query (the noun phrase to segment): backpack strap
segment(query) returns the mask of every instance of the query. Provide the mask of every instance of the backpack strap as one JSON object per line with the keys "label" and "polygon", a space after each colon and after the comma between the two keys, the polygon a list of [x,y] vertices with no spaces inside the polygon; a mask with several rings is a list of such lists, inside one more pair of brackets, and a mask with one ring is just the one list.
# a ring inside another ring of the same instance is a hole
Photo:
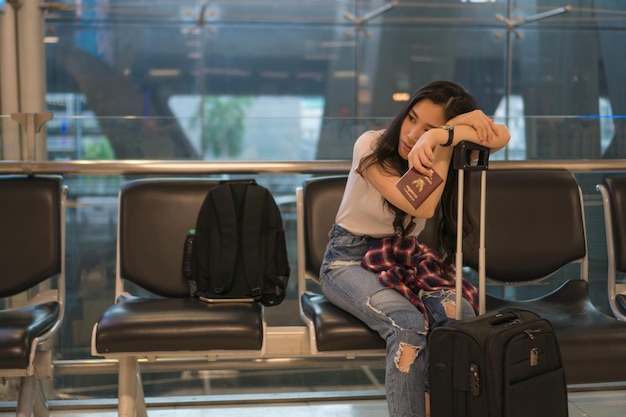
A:
{"label": "backpack strap", "polygon": [[215,287],[211,290],[218,294],[226,293],[230,287],[235,269],[238,247],[238,237],[236,211],[230,184],[226,184],[215,187],[212,191],[213,196],[213,202],[216,214],[219,221],[216,225],[219,229],[219,233],[212,233],[210,239],[214,238],[219,239],[219,245],[221,245],[221,255],[218,262],[212,262],[210,267],[214,274],[212,274],[215,278]]}
{"label": "backpack strap", "polygon": [[266,190],[260,186],[249,184],[246,189],[243,213],[242,238],[242,253],[244,274],[253,298],[260,300],[262,296],[263,276],[265,261],[261,257],[261,253],[269,249],[260,247],[265,243],[261,241],[263,219],[266,214]]}

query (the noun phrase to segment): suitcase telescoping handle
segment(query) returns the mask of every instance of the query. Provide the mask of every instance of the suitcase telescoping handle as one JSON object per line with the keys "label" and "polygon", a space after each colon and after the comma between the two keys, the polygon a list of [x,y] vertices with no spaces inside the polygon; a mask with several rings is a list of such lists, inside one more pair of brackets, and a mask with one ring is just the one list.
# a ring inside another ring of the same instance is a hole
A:
{"label": "suitcase telescoping handle", "polygon": [[456,271],[456,320],[462,319],[462,278],[463,256],[462,248],[463,244],[463,202],[464,170],[481,170],[480,201],[480,209],[479,266],[479,314],[483,315],[486,311],[485,302],[486,281],[485,272],[485,205],[486,183],[486,173],[490,151],[487,147],[467,141],[462,141],[457,144],[453,152],[452,161],[453,168],[457,170],[458,174],[458,193],[457,220],[457,246],[455,263]]}

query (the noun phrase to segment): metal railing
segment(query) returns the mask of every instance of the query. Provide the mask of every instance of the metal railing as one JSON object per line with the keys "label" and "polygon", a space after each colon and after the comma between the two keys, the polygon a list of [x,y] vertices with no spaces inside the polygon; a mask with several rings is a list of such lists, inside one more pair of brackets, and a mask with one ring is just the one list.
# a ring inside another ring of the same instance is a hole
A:
{"label": "metal railing", "polygon": [[[26,174],[30,175],[43,174],[76,175],[199,175],[222,174],[340,174],[349,172],[351,162],[342,160],[294,161],[274,161],[270,162],[248,161],[185,161],[139,160],[98,161],[73,160],[69,161],[0,161],[0,174]],[[599,173],[626,172],[626,159],[617,159],[605,160],[536,160],[514,161],[490,161],[489,169],[566,169],[574,173],[595,172]]]}

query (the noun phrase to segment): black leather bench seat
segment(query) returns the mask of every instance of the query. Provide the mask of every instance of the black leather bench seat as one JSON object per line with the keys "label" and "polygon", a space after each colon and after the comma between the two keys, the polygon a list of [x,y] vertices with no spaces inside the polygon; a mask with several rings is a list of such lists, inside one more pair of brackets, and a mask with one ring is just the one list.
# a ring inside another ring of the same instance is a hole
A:
{"label": "black leather bench seat", "polygon": [[46,415],[48,411],[45,393],[40,384],[43,380],[52,378],[53,339],[61,327],[65,304],[65,207],[67,192],[61,177],[56,175],[0,175],[0,385],[10,379],[19,379],[19,391],[14,416]]}
{"label": "black leather bench seat", "polygon": [[362,322],[350,314],[335,306],[322,294],[307,293],[301,295],[301,305],[304,313],[315,325],[315,338],[317,342],[317,348],[320,352],[329,351],[380,349],[385,349],[385,342],[377,333],[370,329]]}
{"label": "black leather bench seat", "polygon": [[108,308],[100,319],[95,341],[98,352],[106,353],[199,351],[218,350],[260,350],[263,344],[263,333],[262,310],[258,303],[221,303],[209,304],[194,298],[144,299],[129,297]]}
{"label": "black leather bench seat", "polygon": [[188,231],[195,227],[199,210],[208,191],[218,184],[220,180],[180,178],[151,178],[129,181],[122,186],[119,196],[118,248],[116,283],[116,302],[107,308],[96,324],[92,336],[92,354],[118,359],[118,415],[139,416],[138,408],[146,409],[143,392],[137,388],[141,381],[141,370],[138,366],[139,359],[178,358],[182,359],[204,357],[208,360],[218,357],[261,356],[265,351],[265,328],[263,306],[257,303],[238,302],[206,303],[190,295],[189,280],[182,274],[183,248]]}
{"label": "black leather bench seat", "polygon": [[47,332],[57,322],[61,310],[58,302],[47,302],[45,303],[28,307],[4,310],[0,311],[0,353],[0,369],[5,369],[26,368],[29,362],[30,350],[34,339]]}

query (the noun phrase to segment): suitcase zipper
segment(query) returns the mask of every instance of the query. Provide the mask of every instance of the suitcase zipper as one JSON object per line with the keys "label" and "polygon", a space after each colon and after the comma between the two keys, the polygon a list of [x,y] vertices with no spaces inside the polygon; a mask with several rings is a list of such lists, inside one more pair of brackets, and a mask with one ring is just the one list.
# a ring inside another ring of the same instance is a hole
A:
{"label": "suitcase zipper", "polygon": [[535,335],[533,334],[540,333],[543,331],[540,329],[526,329],[524,331],[531,340],[533,340],[535,339]]}

